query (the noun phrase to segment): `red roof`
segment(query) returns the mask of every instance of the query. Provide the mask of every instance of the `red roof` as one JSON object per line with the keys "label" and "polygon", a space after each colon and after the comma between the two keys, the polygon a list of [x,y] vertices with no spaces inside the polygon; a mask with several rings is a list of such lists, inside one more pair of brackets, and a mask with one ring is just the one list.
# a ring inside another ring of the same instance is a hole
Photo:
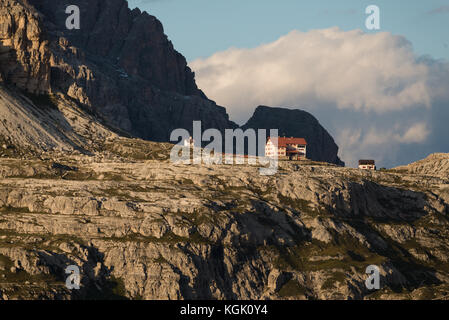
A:
{"label": "red roof", "polygon": [[375,160],[359,160],[359,165],[375,165]]}
{"label": "red roof", "polygon": [[[278,146],[281,147],[287,147],[287,145],[307,145],[307,143],[305,139],[303,138],[296,138],[290,137],[292,138],[282,137],[278,137]],[[268,140],[272,139],[269,136]]]}

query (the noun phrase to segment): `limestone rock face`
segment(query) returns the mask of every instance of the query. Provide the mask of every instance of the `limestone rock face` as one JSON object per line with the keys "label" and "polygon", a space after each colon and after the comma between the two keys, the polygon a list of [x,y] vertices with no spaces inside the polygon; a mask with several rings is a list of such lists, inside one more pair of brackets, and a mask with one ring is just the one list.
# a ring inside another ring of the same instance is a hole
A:
{"label": "limestone rock face", "polygon": [[81,9],[81,30],[67,30],[66,25],[66,0],[45,1],[26,0],[20,1],[0,0],[1,23],[0,32],[2,44],[0,48],[0,69],[6,82],[31,93],[63,94],[79,103],[83,107],[99,115],[107,124],[141,138],[156,141],[169,141],[172,130],[179,128],[191,129],[193,120],[201,120],[204,128],[216,128],[220,130],[236,126],[229,120],[226,110],[205,97],[195,84],[193,72],[188,68],[185,58],[175,50],[163,31],[161,23],[154,17],[136,10],[129,10],[126,0],[78,0],[70,2]]}
{"label": "limestone rock face", "polygon": [[82,25],[80,30],[66,30],[66,24],[67,14],[65,13],[68,2],[59,0],[30,0],[29,2],[45,15],[45,21],[51,34],[64,34],[66,45],[71,45],[96,58],[101,58],[123,72],[122,76],[138,77],[146,80],[146,85],[153,85],[164,91],[175,92],[186,96],[195,95],[204,97],[204,94],[196,86],[193,72],[187,67],[187,63],[184,57],[174,49],[172,44],[168,39],[159,20],[145,12],[141,13],[139,9],[129,10],[127,0],[75,0],[69,3],[80,8]]}
{"label": "limestone rock face", "polygon": [[279,136],[294,137],[304,137],[308,143],[307,152],[307,157],[312,160],[319,161],[323,161],[339,165],[344,167],[344,163],[338,158],[338,147],[329,133],[321,125],[316,118],[309,113],[301,110],[293,110],[282,108],[276,108],[264,106],[258,106],[253,115],[244,126],[245,129],[249,128],[258,129],[279,129]]}
{"label": "limestone rock face", "polygon": [[[261,176],[256,165],[189,165],[172,163],[166,160],[171,149],[162,144],[117,137],[108,140],[103,152],[88,156],[52,153],[31,159],[0,159],[0,299],[89,299],[94,297],[139,299],[421,299],[446,298],[449,287],[448,222],[449,205],[447,177],[402,173],[395,171],[369,172],[326,164],[305,163],[300,167],[285,161],[274,176]],[[69,291],[65,286],[65,268],[69,265],[79,266],[82,278],[80,290]],[[365,268],[370,265],[379,266],[381,289],[374,292],[365,287]],[[130,150],[147,152],[144,158]]]}
{"label": "limestone rock face", "polygon": [[50,90],[50,54],[48,46],[48,42],[45,38],[42,31],[42,25],[37,13],[27,9],[18,1],[8,0],[2,0],[0,3],[0,74],[0,78],[14,84],[18,87],[33,93],[42,93]]}

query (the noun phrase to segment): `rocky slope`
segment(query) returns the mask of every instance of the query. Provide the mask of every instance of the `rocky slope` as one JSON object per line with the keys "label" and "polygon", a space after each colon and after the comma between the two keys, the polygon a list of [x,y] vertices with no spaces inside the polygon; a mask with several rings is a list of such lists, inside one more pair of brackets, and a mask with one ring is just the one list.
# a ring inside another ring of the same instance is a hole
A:
{"label": "rocky slope", "polygon": [[24,95],[14,90],[9,90],[0,86],[0,156],[4,157],[11,156],[39,156],[43,151],[54,150],[70,153],[76,152],[81,153],[89,153],[97,149],[107,140],[119,136],[101,123],[98,118],[87,113],[76,104],[63,96],[57,95],[46,96]]}
{"label": "rocky slope", "polygon": [[396,170],[409,173],[420,174],[424,174],[422,175],[428,174],[430,175],[449,176],[449,155],[444,153],[431,154],[431,155],[425,159],[409,164],[409,165],[397,167]]}
{"label": "rocky slope", "polygon": [[[177,299],[413,299],[444,298],[449,292],[448,227],[449,181],[446,177],[395,172],[367,172],[312,162],[299,164],[284,162],[275,176],[260,176],[256,165],[183,165],[166,161],[171,146],[118,137],[106,143],[101,154],[72,156],[50,153],[33,160],[5,159],[0,161],[0,294],[3,299],[78,299],[82,298]],[[65,288],[65,267],[74,263],[81,268],[82,289],[71,291]],[[365,288],[365,268],[372,264],[380,266],[382,290],[370,291]]]}
{"label": "rocky slope", "polygon": [[344,166],[344,162],[341,161],[338,156],[338,147],[329,133],[321,125],[315,117],[306,111],[298,110],[293,110],[282,108],[276,108],[264,106],[258,106],[253,115],[242,128],[267,129],[278,129],[280,136],[304,137],[308,143],[307,152],[307,157],[312,160],[317,161],[322,161]]}

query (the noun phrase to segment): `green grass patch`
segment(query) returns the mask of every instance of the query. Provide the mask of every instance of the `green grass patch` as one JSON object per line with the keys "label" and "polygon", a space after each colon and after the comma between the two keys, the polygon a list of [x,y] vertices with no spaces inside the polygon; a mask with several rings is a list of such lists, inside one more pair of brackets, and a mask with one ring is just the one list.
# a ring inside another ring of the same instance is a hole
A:
{"label": "green grass patch", "polygon": [[279,297],[284,298],[301,296],[305,296],[306,292],[305,288],[299,284],[297,280],[291,279],[286,283],[282,286],[278,293]]}

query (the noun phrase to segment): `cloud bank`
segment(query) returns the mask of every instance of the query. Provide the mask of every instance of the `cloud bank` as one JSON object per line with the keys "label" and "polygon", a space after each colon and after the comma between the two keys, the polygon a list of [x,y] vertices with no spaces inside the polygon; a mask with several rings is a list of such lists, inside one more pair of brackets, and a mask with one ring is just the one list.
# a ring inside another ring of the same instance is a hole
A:
{"label": "cloud bank", "polygon": [[[444,105],[449,99],[449,66],[446,62],[433,60],[429,57],[416,57],[411,43],[403,37],[384,32],[366,34],[360,30],[344,31],[336,28],[305,32],[293,31],[273,42],[251,49],[232,48],[215,54],[208,58],[189,62],[196,75],[197,83],[210,98],[227,107],[232,119],[242,124],[248,119],[257,105],[286,106],[304,109],[314,114],[334,136],[341,149],[341,157],[353,166],[358,158],[374,157],[387,166],[413,160],[423,155],[418,150],[424,150],[435,131],[432,121],[436,109],[448,115],[447,108],[434,108],[435,104]],[[443,143],[434,151],[449,151],[448,145]],[[402,146],[409,151],[402,158],[398,153]]]}

